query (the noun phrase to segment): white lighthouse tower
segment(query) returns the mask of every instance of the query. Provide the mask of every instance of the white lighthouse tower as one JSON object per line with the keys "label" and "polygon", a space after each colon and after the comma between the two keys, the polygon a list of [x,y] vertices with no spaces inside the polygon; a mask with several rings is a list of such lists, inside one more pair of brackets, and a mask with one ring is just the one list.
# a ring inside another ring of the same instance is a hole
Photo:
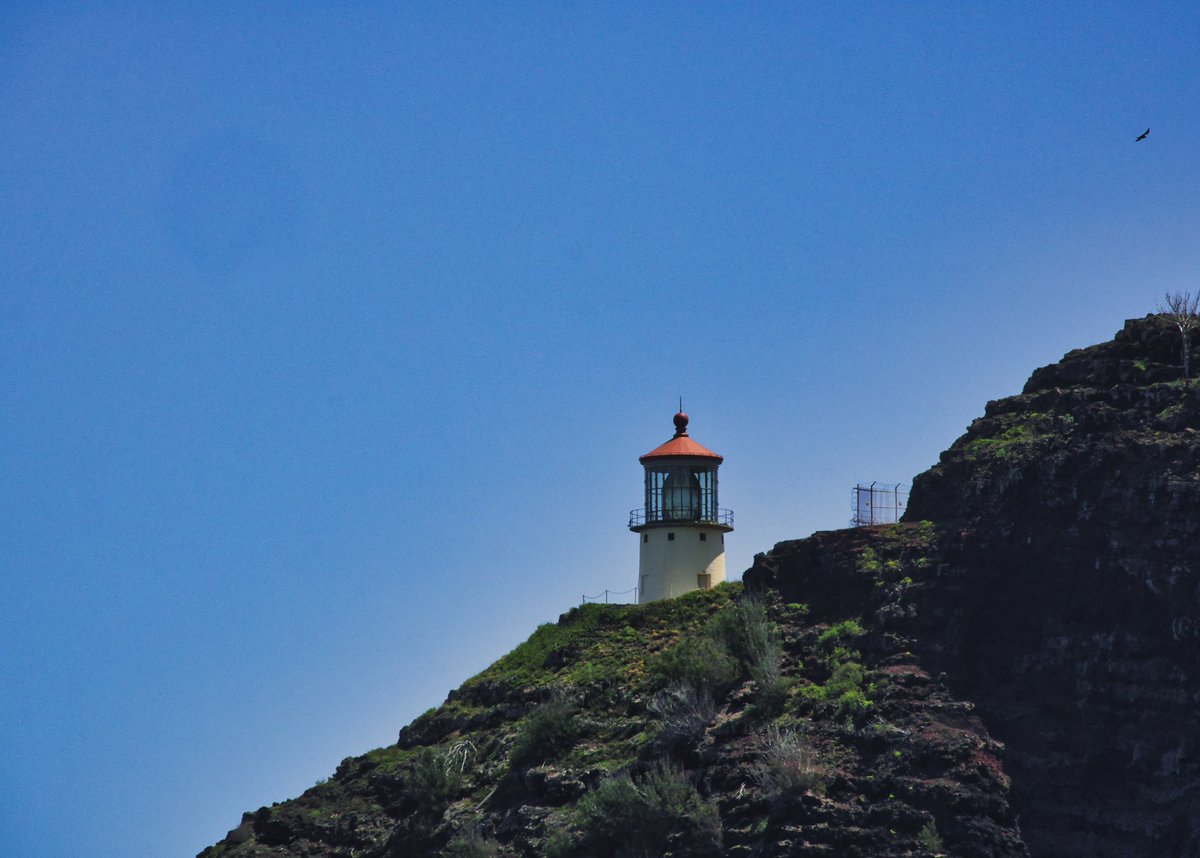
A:
{"label": "white lighthouse tower", "polygon": [[631,511],[629,528],[641,537],[638,587],[638,603],[677,596],[696,589],[708,589],[725,580],[724,534],[733,530],[733,512],[718,508],[718,468],[724,459],[687,436],[688,415],[681,411],[674,416],[675,434],[670,440],[640,458],[645,471],[645,507]]}

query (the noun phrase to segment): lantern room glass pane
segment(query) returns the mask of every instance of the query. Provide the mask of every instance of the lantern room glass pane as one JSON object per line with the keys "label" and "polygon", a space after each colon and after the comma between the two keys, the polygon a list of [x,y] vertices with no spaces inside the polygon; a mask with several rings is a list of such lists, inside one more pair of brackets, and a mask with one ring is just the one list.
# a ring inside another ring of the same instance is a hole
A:
{"label": "lantern room glass pane", "polygon": [[647,522],[682,521],[717,521],[717,475],[715,466],[679,464],[661,464],[646,468],[646,496],[645,509]]}
{"label": "lantern room glass pane", "polygon": [[670,469],[662,490],[664,511],[667,520],[682,520],[687,521],[698,520],[700,511],[700,484],[694,472],[687,467],[679,466]]}

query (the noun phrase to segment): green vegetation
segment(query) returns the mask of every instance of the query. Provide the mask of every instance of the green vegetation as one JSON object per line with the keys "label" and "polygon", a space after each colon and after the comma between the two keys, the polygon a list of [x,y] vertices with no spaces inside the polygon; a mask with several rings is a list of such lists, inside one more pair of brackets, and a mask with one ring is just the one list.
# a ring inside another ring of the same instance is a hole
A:
{"label": "green vegetation", "polygon": [[589,717],[585,719],[577,713],[581,737],[586,736],[586,740],[578,740],[570,751],[557,757],[555,761],[566,767],[584,770],[610,772],[622,770],[635,763],[652,741],[654,730],[653,721],[641,713],[612,711],[603,717]]}
{"label": "green vegetation", "polygon": [[674,599],[658,601],[643,605],[614,605],[586,604],[573,609],[561,617],[558,623],[541,625],[529,639],[467,683],[464,690],[478,685],[499,683],[514,688],[529,688],[549,685],[600,686],[638,683],[644,676],[647,657],[705,622],[712,613],[730,602],[741,590],[740,583],[725,583],[707,591],[696,591]]}
{"label": "green vegetation", "polygon": [[864,666],[854,661],[847,661],[836,665],[829,680],[823,686],[808,686],[814,691],[806,696],[813,700],[835,703],[834,715],[840,720],[849,720],[857,724],[873,704],[869,696],[871,688],[864,685],[866,672]]}
{"label": "green vegetation", "polygon": [[882,565],[879,560],[877,552],[872,548],[869,547],[862,550],[856,557],[856,571],[866,574],[877,575],[882,571]]}
{"label": "green vegetation", "polygon": [[858,620],[850,619],[831,626],[818,637],[816,650],[823,655],[826,668],[830,671],[828,678],[824,683],[804,686],[799,691],[801,698],[816,704],[826,704],[832,707],[834,718],[859,724],[873,704],[869,695],[875,688],[866,684],[866,669],[860,662],[861,652],[848,646],[867,632]]}
{"label": "green vegetation", "polygon": [[935,855],[943,854],[945,847],[934,822],[930,820],[921,830],[918,835],[917,840],[923,848]]}
{"label": "green vegetation", "polygon": [[510,764],[515,767],[536,764],[540,762],[556,759],[574,744],[579,735],[579,728],[574,707],[563,694],[557,694],[539,706],[522,722],[510,755]]}
{"label": "green vegetation", "polygon": [[[272,837],[343,844],[359,852],[476,858],[537,854],[554,858],[643,858],[656,855],[716,856],[724,841],[744,852],[788,839],[795,808],[824,809],[847,801],[868,804],[891,794],[921,810],[912,790],[926,774],[916,720],[902,708],[909,696],[928,693],[920,680],[905,681],[903,647],[861,617],[849,617],[816,586],[809,605],[751,593],[734,584],[642,606],[585,605],[546,625],[403,731],[398,745],[343,762],[333,779],[279,811],[263,809],[252,842],[270,847]],[[867,611],[914,599],[930,578],[924,567],[938,562],[936,527],[923,522],[883,526],[847,535],[831,572],[853,578],[852,565],[871,577],[851,581],[860,591],[879,581]],[[941,851],[938,832],[927,816],[897,827],[896,846],[926,857]],[[893,657],[874,673],[881,652]],[[886,821],[879,833],[888,843]]]}
{"label": "green vegetation", "polygon": [[1020,412],[978,422],[986,426],[1004,426],[1003,431],[983,437],[976,437],[966,443],[964,451],[968,457],[988,456],[998,459],[1004,459],[1030,449],[1039,442],[1068,434],[1074,429],[1075,417],[1069,413],[1059,414],[1048,412]]}
{"label": "green vegetation", "polygon": [[[374,752],[365,759],[379,761],[380,765],[370,768],[372,780],[393,790],[409,812],[399,823],[393,840],[399,850],[401,846],[411,854],[429,853],[438,839],[438,828],[445,810],[465,789],[467,775],[475,764],[478,753],[471,741],[462,739],[448,746],[428,747],[396,755]],[[337,807],[344,817],[349,811],[358,811],[353,802],[327,800],[324,805]],[[363,803],[361,812],[370,812],[370,806]]]}
{"label": "green vegetation", "polygon": [[707,688],[699,688],[685,682],[679,682],[655,694],[646,706],[659,724],[658,742],[668,750],[694,743],[702,734],[715,715],[716,707],[713,696]]}
{"label": "green vegetation", "polygon": [[[420,752],[416,749],[406,749],[393,745],[387,747],[375,749],[367,753],[362,759],[370,764],[371,768],[379,773],[394,776],[399,776],[400,772],[410,766],[412,759]],[[420,717],[432,717],[429,713]],[[341,765],[345,766],[350,761],[346,761]]]}
{"label": "green vegetation", "polygon": [[740,667],[738,661],[728,650],[718,638],[708,634],[685,635],[678,643],[664,651],[649,667],[649,673],[662,684],[684,683],[698,690],[706,690],[711,693],[720,693],[734,683],[738,678]]}
{"label": "green vegetation", "polygon": [[550,830],[543,845],[543,853],[546,858],[573,858],[578,852],[576,839],[567,825],[561,823]]}
{"label": "green vegetation", "polygon": [[936,525],[932,521],[924,520],[914,523],[899,523],[888,525],[882,528],[881,532],[885,540],[885,544],[890,548],[898,548],[908,546],[919,548],[928,548],[936,537],[937,533]]}
{"label": "green vegetation", "polygon": [[783,801],[806,791],[823,794],[829,773],[827,768],[817,763],[815,753],[803,738],[794,731],[772,727],[767,734],[760,761],[753,768],[754,779],[767,796],[774,801]]}
{"label": "green vegetation", "polygon": [[850,619],[835,624],[822,633],[818,638],[817,645],[819,649],[826,654],[832,654],[839,648],[843,647],[864,635],[866,631],[858,620]]}
{"label": "green vegetation", "polygon": [[776,685],[780,679],[780,660],[782,649],[775,624],[770,620],[765,604],[759,599],[743,598],[715,614],[705,628],[705,632],[721,643],[740,664],[744,673],[750,677],[760,689]]}
{"label": "green vegetation", "polygon": [[444,751],[432,748],[424,748],[414,756],[412,766],[405,781],[405,791],[411,799],[422,805],[443,806],[456,798],[462,786],[464,772],[462,766]]}
{"label": "green vegetation", "polygon": [[724,605],[715,612],[702,627],[681,637],[677,643],[660,654],[649,666],[648,673],[662,686],[676,686],[675,697],[681,700],[688,699],[686,709],[696,713],[695,701],[687,698],[686,689],[690,688],[700,695],[719,695],[727,691],[739,680],[749,678],[755,683],[756,705],[765,712],[777,712],[785,702],[790,685],[781,677],[780,664],[782,649],[776,625],[770,618],[765,603],[755,598],[743,598]]}
{"label": "green vegetation", "polygon": [[967,448],[968,455],[976,455],[987,453],[998,458],[1005,458],[1021,447],[1031,444],[1044,434],[1037,432],[1029,423],[1022,423],[1011,427],[997,437],[977,438],[968,443]]}
{"label": "green vegetation", "polygon": [[1185,401],[1179,401],[1162,409],[1156,416],[1158,420],[1173,423],[1185,413],[1186,405]]}
{"label": "green vegetation", "polygon": [[562,849],[570,839],[573,851],[558,854],[627,855],[660,855],[672,835],[682,838],[686,843],[675,845],[675,854],[706,855],[717,853],[721,845],[721,823],[715,806],[702,798],[683,770],[668,764],[658,764],[636,779],[623,775],[607,779],[581,799],[574,811],[573,822],[578,834],[573,838],[560,837],[557,848]]}
{"label": "green vegetation", "polygon": [[442,851],[441,855],[445,858],[495,858],[501,854],[501,846],[497,841],[483,836],[474,829],[470,830],[453,838]]}

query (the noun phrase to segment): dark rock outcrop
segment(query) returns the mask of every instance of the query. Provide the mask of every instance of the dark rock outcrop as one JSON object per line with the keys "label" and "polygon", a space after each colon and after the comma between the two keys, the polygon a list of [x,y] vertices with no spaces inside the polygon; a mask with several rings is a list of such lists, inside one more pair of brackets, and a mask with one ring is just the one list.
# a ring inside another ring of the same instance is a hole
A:
{"label": "dark rock outcrop", "polygon": [[908,516],[936,521],[943,533],[944,574],[923,610],[932,626],[924,636],[956,692],[974,701],[987,724],[1009,747],[1008,767],[1025,836],[1035,856],[1200,855],[1200,639],[1200,435],[1200,387],[1180,381],[1180,333],[1161,316],[1129,321],[1113,341],[1073,352],[1034,373],[1021,395],[995,402],[914,486]]}
{"label": "dark rock outcrop", "polygon": [[[1024,837],[1034,856],[1200,855],[1200,644],[1200,549],[1195,540],[1200,515],[1200,386],[1181,382],[1179,332],[1161,316],[1129,321],[1113,341],[1068,353],[1061,362],[1036,370],[1021,395],[994,402],[914,485],[907,519],[937,523],[935,576],[911,594],[912,623],[906,628],[927,667],[944,675],[954,694],[972,701],[991,732],[1008,746],[1006,765]],[[800,543],[784,543],[763,560],[763,577],[788,594],[818,590],[843,603],[863,598],[864,587],[834,565],[861,547],[829,544],[837,535],[820,535]]]}

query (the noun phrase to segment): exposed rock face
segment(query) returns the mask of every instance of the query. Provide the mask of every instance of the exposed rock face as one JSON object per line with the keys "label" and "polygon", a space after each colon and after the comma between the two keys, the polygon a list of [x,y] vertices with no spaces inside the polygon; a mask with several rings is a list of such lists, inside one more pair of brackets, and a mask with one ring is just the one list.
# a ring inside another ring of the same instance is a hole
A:
{"label": "exposed rock face", "polygon": [[[1200,579],[1200,549],[1195,540],[1200,514],[1200,386],[1180,381],[1181,344],[1178,331],[1161,316],[1129,321],[1113,341],[1068,353],[1062,361],[1035,371],[1021,395],[994,402],[913,486],[907,519],[937,523],[935,575],[911,593],[910,635],[928,670],[945,673],[952,692],[975,703],[982,721],[1008,748],[1006,763],[1023,835],[1034,856],[1200,855]],[[842,604],[866,597],[845,570],[829,572],[846,548],[821,537],[775,547],[767,577],[788,595],[820,588]]]}
{"label": "exposed rock face", "polygon": [[622,855],[837,856],[1184,856],[1200,854],[1200,663],[1200,558],[1193,540],[1200,516],[1200,392],[1179,381],[1179,335],[1163,318],[1130,321],[1113,342],[1077,351],[1035,373],[1021,395],[995,402],[913,487],[907,524],[824,533],[778,545],[744,574],[749,600],[734,586],[642,606],[587,606],[563,616],[402,731],[397,744],[342,763],[334,777],[296,799],[253,812],[206,856]]}
{"label": "exposed rock face", "polygon": [[1061,362],[1035,371],[1021,395],[995,402],[914,486],[908,516],[937,521],[943,533],[944,573],[923,611],[932,625],[923,637],[956,692],[974,701],[987,724],[1009,747],[1008,767],[1024,834],[1035,856],[1200,855],[1200,596],[1200,548],[1195,541],[1200,512],[1200,387],[1181,383],[1179,332],[1160,316],[1130,321],[1112,342],[1071,352]]}

